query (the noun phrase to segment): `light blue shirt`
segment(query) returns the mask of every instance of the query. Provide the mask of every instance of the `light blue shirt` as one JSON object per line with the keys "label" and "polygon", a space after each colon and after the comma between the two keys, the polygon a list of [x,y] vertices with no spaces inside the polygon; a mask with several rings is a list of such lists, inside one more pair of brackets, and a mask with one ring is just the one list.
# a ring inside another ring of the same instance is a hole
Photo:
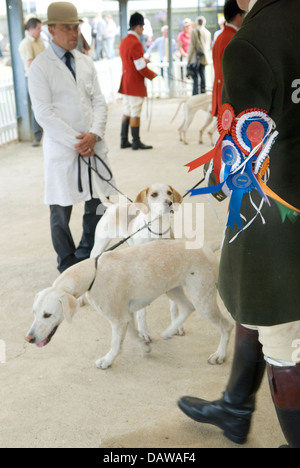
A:
{"label": "light blue shirt", "polygon": [[[150,57],[152,51],[155,50],[157,50],[159,55],[160,60],[162,61],[166,60],[165,40],[166,40],[164,36],[160,36],[162,37],[157,38],[148,49],[147,52],[147,53]],[[173,55],[176,51],[176,42],[173,38],[172,43]]]}
{"label": "light blue shirt", "polygon": [[[55,54],[65,63],[66,63],[66,59],[65,54],[67,51],[52,41],[51,42],[50,44]],[[71,59],[71,64],[72,68],[76,74],[76,69],[74,56],[73,51],[69,51],[71,52],[73,56]]]}

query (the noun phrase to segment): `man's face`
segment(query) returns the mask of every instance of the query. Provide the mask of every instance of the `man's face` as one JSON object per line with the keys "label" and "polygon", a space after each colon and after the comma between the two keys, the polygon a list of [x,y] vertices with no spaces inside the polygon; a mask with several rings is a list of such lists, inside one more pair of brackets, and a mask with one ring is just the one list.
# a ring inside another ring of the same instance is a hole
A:
{"label": "man's face", "polygon": [[168,38],[168,28],[164,28],[162,32],[162,35],[166,38]]}
{"label": "man's face", "polygon": [[30,36],[31,36],[36,39],[38,39],[40,37],[41,29],[41,25],[42,27],[41,23],[38,23],[36,27],[34,29],[33,27],[29,28],[29,32]]}
{"label": "man's face", "polygon": [[144,25],[137,25],[135,28],[135,32],[140,36],[144,35],[143,34]]}
{"label": "man's face", "polygon": [[79,26],[78,24],[74,25],[64,25],[59,24],[52,26],[49,25],[49,31],[53,37],[53,42],[64,49],[69,51],[75,49],[77,45],[78,40]]}
{"label": "man's face", "polygon": [[248,7],[249,7],[250,0],[237,0],[237,3],[239,7],[240,8],[245,11],[248,11]]}

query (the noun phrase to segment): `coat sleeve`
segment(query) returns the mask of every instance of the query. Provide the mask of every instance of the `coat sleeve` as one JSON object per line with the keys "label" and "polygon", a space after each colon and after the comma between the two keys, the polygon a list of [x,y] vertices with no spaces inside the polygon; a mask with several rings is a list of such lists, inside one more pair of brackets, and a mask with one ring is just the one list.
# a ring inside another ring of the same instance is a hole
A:
{"label": "coat sleeve", "polygon": [[42,128],[47,129],[47,134],[55,141],[61,141],[61,135],[64,135],[64,144],[74,150],[74,145],[79,142],[75,137],[79,134],[56,113],[52,104],[52,97],[51,88],[47,71],[41,66],[39,62],[34,61],[29,69],[28,84],[30,96],[35,117]]}
{"label": "coat sleeve", "polygon": [[144,51],[142,45],[140,41],[136,41],[136,43],[133,48],[132,51],[132,55],[131,57],[133,61],[135,67],[138,72],[145,78],[147,78],[151,80],[155,78],[158,75],[147,67],[147,63],[144,57]]}
{"label": "coat sleeve", "polygon": [[107,117],[107,106],[104,95],[102,93],[100,87],[96,70],[92,63],[93,75],[93,91],[91,99],[92,113],[92,125],[89,131],[97,135],[103,140],[105,132],[106,127]]}
{"label": "coat sleeve", "polygon": [[275,78],[272,70],[266,58],[249,42],[241,39],[234,38],[225,49],[223,57],[223,77],[222,102],[231,104],[237,114],[247,109],[254,108],[261,108],[270,114],[274,94],[276,90]]}

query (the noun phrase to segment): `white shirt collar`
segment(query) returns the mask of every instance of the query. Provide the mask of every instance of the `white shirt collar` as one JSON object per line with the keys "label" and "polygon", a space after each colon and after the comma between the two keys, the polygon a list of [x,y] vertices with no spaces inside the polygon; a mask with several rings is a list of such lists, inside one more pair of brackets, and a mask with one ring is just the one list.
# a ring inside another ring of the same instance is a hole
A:
{"label": "white shirt collar", "polygon": [[226,26],[228,26],[236,30],[237,32],[239,28],[236,26],[230,23],[226,23]]}
{"label": "white shirt collar", "polygon": [[127,33],[135,36],[138,38],[139,40],[140,38],[139,36],[135,31],[131,30]]}

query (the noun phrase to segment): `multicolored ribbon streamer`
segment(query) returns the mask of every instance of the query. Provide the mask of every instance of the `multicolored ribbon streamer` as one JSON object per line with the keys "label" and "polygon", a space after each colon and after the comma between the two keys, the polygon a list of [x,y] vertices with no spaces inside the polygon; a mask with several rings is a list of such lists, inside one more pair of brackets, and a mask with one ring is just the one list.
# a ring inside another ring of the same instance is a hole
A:
{"label": "multicolored ribbon streamer", "polygon": [[215,193],[221,191],[225,184],[231,192],[228,221],[227,225],[233,228],[236,224],[238,228],[243,229],[240,213],[243,196],[256,188],[263,201],[269,204],[268,196],[275,200],[280,210],[282,221],[287,218],[294,222],[299,215],[300,211],[282,199],[263,182],[262,178],[269,166],[269,153],[278,135],[273,121],[264,110],[255,108],[245,110],[236,117],[233,108],[229,104],[225,104],[221,107],[218,117],[218,129],[220,136],[214,149],[186,165],[189,169],[189,172],[212,160],[217,185],[196,189],[189,190],[190,196]]}

